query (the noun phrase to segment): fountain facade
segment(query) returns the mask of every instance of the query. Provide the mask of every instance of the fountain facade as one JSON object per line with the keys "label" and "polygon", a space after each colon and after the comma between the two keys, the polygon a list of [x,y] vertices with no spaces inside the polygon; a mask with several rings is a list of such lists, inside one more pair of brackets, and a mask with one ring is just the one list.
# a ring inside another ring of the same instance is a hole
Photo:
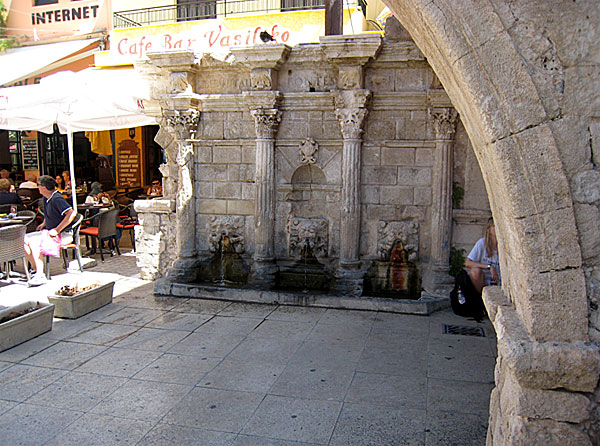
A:
{"label": "fountain facade", "polygon": [[[138,206],[142,223],[138,260],[146,277],[162,278],[155,287],[158,293],[195,294],[194,285],[232,286],[252,290],[322,294],[347,297],[374,296],[408,300],[444,296],[449,279],[449,245],[468,248],[476,239],[489,214],[485,188],[466,134],[445,92],[417,48],[409,41],[384,41],[378,36],[325,36],[320,43],[294,47],[272,44],[233,50],[224,61],[185,52],[149,54],[150,62],[137,67],[154,81],[155,112],[164,116],[157,140],[165,150],[167,162],[162,168],[168,196]],[[174,234],[175,243],[162,244],[161,263],[145,249],[144,239],[162,231]],[[471,208],[452,207],[452,185],[460,185]],[[166,228],[156,231],[154,206],[162,206]],[[163,211],[170,206],[175,209],[175,217]]]}

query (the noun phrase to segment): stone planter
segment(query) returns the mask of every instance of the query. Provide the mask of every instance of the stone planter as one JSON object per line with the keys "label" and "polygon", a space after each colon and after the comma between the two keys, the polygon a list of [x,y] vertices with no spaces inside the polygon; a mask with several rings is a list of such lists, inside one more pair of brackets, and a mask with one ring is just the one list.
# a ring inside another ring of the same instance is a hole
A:
{"label": "stone planter", "polygon": [[52,295],[48,296],[49,302],[55,306],[54,317],[73,319],[80,317],[112,302],[113,294],[114,281],[106,284],[99,285],[89,290],[77,294],[73,296],[68,296]]}
{"label": "stone planter", "polygon": [[40,308],[28,313],[9,320],[0,324],[0,351],[6,350],[33,338],[52,329],[52,325],[54,309],[54,305],[32,301],[28,301],[23,303],[0,311],[0,318],[7,316],[12,312],[20,312],[30,307],[40,306]]}

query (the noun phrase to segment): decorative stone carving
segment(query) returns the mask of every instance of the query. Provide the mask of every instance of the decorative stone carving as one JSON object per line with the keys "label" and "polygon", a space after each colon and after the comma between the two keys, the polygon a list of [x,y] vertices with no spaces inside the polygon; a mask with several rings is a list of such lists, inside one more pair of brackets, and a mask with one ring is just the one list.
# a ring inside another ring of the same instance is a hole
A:
{"label": "decorative stone carving", "polygon": [[299,145],[300,157],[300,164],[312,164],[316,163],[317,159],[317,152],[319,149],[319,145],[311,138],[307,138]]}
{"label": "decorative stone carving", "polygon": [[260,107],[262,108],[252,109],[251,113],[255,121],[255,129],[258,138],[265,139],[274,139],[278,127],[281,120],[281,112],[277,109],[267,109]]}
{"label": "decorative stone carving", "polygon": [[353,90],[351,91],[336,91],[334,97],[336,112],[336,116],[340,124],[342,134],[345,139],[360,139],[362,132],[362,127],[364,120],[368,113],[367,107],[371,95],[369,90]]}
{"label": "decorative stone carving", "polygon": [[268,68],[256,68],[251,70],[251,88],[254,90],[271,90],[273,85],[272,70]]}
{"label": "decorative stone carving", "polygon": [[338,90],[334,92],[334,101],[336,109],[357,108],[365,108],[367,107],[371,97],[371,92],[366,89],[360,89],[358,90],[345,91],[343,90]]}
{"label": "decorative stone carving", "polygon": [[362,124],[368,112],[366,109],[360,108],[362,109],[344,109],[336,110],[336,116],[339,120],[342,134],[345,139],[360,139],[361,135],[363,131]]}
{"label": "decorative stone carving", "polygon": [[339,88],[349,90],[358,89],[362,87],[362,66],[345,66],[343,65],[339,67]]}
{"label": "decorative stone carving", "polygon": [[244,233],[245,219],[241,216],[233,216],[219,215],[219,216],[210,216],[210,224],[209,247],[210,251],[214,253],[219,250],[220,243],[223,235],[227,235],[236,253],[240,254],[245,251],[245,240]]}
{"label": "decorative stone carving", "polygon": [[166,116],[168,125],[174,128],[181,139],[193,138],[198,128],[200,117],[200,112],[196,109],[191,108],[186,110],[175,110],[170,114]]}
{"label": "decorative stone carving", "polygon": [[436,138],[439,140],[453,140],[454,134],[456,130],[456,126],[458,114],[454,108],[429,108],[429,115],[433,120]]}
{"label": "decorative stone carving", "polygon": [[397,240],[402,241],[404,248],[408,254],[408,260],[412,262],[416,261],[418,257],[419,237],[419,222],[392,221],[388,222],[384,221],[380,221],[378,226],[377,243],[377,254],[380,260],[387,260],[391,249]]}
{"label": "decorative stone carving", "polygon": [[289,255],[292,257],[297,257],[301,255],[302,250],[307,242],[313,253],[317,257],[327,257],[328,253],[328,220],[320,218],[304,218],[290,217],[287,222],[288,244]]}
{"label": "decorative stone carving", "polygon": [[170,88],[171,86],[171,93],[175,94],[184,92],[191,86],[188,79],[189,73],[185,72],[173,72],[169,74]]}

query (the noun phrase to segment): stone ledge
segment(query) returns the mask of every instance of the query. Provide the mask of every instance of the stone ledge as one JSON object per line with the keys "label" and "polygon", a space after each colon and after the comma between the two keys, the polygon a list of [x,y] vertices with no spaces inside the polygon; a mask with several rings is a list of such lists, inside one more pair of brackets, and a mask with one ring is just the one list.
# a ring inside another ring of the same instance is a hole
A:
{"label": "stone ledge", "polygon": [[257,289],[226,288],[195,284],[171,283],[162,280],[155,283],[154,293],[158,295],[168,295],[195,298],[215,299],[241,302],[274,304],[329,308],[376,311],[421,315],[428,315],[449,307],[449,301],[447,297],[438,299],[408,300],[372,297],[350,297],[301,293],[255,290]]}
{"label": "stone ledge", "polygon": [[171,213],[175,212],[175,200],[163,199],[151,199],[149,200],[136,200],[134,203],[134,208],[138,213],[142,212],[159,213]]}
{"label": "stone ledge", "polygon": [[533,389],[558,389],[563,388],[571,391],[586,392],[593,392],[596,387],[600,373],[600,347],[579,341],[571,342],[556,342],[546,341],[542,342],[531,339],[516,312],[499,287],[485,287],[483,295],[484,301],[489,315],[497,334],[499,355],[506,367],[508,367],[522,386]]}

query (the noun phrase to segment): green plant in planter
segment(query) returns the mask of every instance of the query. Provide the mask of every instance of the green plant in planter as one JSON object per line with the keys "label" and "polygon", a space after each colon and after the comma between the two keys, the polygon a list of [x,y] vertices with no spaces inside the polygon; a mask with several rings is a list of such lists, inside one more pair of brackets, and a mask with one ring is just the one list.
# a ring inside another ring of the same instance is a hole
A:
{"label": "green plant in planter", "polygon": [[451,245],[450,252],[450,269],[449,274],[455,278],[464,267],[465,259],[466,261],[465,253],[465,249],[458,249]]}
{"label": "green plant in planter", "polygon": [[457,209],[461,207],[462,200],[464,199],[465,190],[464,189],[458,182],[454,181],[453,184],[452,196],[452,200],[453,208]]}

